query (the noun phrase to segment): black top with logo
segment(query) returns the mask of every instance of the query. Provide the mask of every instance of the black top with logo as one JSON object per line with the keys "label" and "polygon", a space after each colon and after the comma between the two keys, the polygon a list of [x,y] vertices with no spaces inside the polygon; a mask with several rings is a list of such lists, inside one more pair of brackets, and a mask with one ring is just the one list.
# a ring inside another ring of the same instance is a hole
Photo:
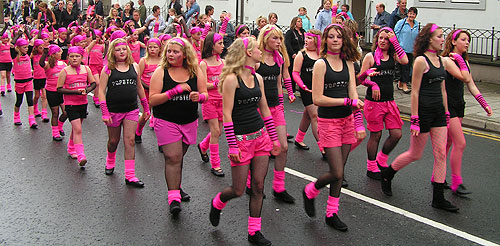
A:
{"label": "black top with logo", "polygon": [[[393,84],[395,69],[395,62],[393,57],[389,55],[389,59],[386,61],[381,60],[380,65],[374,64],[373,66],[379,74],[375,76],[371,77],[371,80],[379,86],[381,95],[379,101],[394,101],[394,89]],[[366,99],[371,101],[375,101],[372,96],[372,88],[368,86],[366,94]]]}
{"label": "black top with logo", "polygon": [[263,78],[264,84],[264,90],[268,106],[270,107],[274,107],[279,105],[278,93],[277,80],[280,74],[280,68],[276,62],[273,66],[268,66],[265,62],[261,62],[259,67],[256,72],[256,73],[260,74]]}
{"label": "black top with logo", "polygon": [[131,65],[130,63],[129,68],[126,72],[121,72],[116,69],[111,70],[107,84],[106,101],[109,111],[115,113],[120,113],[129,112],[133,110],[138,109],[137,98],[137,74],[132,63]]}
{"label": "black top with logo", "polygon": [[262,95],[260,88],[259,83],[256,76],[254,76],[254,88],[248,88],[239,76],[238,81],[239,88],[236,89],[234,97],[234,104],[232,112],[232,118],[235,130],[235,134],[240,135],[252,133],[257,131],[264,126],[264,122],[258,111],[258,104],[261,99]]}
{"label": "black top with logo", "polygon": [[[326,65],[326,70],[324,80],[324,88],[323,95],[327,97],[334,98],[345,98],[349,97],[348,95],[349,75],[349,70],[346,61],[342,60],[343,65],[342,70],[338,72],[333,70],[328,62],[326,58],[322,58]],[[322,107],[318,107],[318,117],[323,118],[344,118],[352,114],[352,109],[348,106],[338,106],[326,107],[320,106]]]}

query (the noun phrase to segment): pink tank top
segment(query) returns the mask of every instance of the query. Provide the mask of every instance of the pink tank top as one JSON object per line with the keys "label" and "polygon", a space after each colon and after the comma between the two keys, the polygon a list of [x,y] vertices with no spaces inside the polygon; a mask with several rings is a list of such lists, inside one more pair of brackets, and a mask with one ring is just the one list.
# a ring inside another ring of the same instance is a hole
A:
{"label": "pink tank top", "polygon": [[143,72],[141,75],[141,81],[142,81],[147,85],[149,86],[150,85],[150,81],[153,74],[158,65],[159,64],[147,64],[146,62],[145,67]]}
{"label": "pink tank top", "polygon": [[104,46],[99,44],[95,44],[93,48],[91,49],[90,54],[89,64],[92,65],[103,65],[103,58]]}
{"label": "pink tank top", "polygon": [[11,55],[10,52],[10,43],[5,43],[7,44],[1,43],[0,44],[0,63],[11,63],[12,61]]}
{"label": "pink tank top", "polygon": [[139,63],[140,61],[140,44],[138,41],[136,44],[130,43],[128,44],[130,48],[132,53],[132,57],[135,63]]}
{"label": "pink tank top", "polygon": [[[214,66],[208,66],[207,64],[207,83],[210,83],[219,82],[219,77],[222,71],[222,69],[224,65],[222,62],[220,65]],[[218,90],[218,88],[208,89],[208,94],[210,99],[218,99],[222,100],[222,96],[220,94]]]}
{"label": "pink tank top", "polygon": [[89,59],[89,55],[85,49],[84,51],[84,55],[83,53],[82,61],[84,65],[88,65]]}
{"label": "pink tank top", "polygon": [[57,87],[58,79],[60,73],[67,65],[62,61],[58,61],[54,67],[52,68],[49,67],[45,72],[46,78],[46,84],[45,88],[47,91],[51,91],[53,92],[57,91]]}
{"label": "pink tank top", "polygon": [[33,78],[36,79],[44,79],[46,78],[45,71],[39,64],[39,60],[40,60],[42,55],[34,55],[32,59],[33,59]]}
{"label": "pink tank top", "polygon": [[[80,70],[80,74],[68,74],[66,71],[66,80],[64,84],[63,88],[72,90],[85,89],[87,85],[88,78],[87,77],[86,67],[82,65],[82,69]],[[63,94],[64,104],[67,105],[80,105],[87,104],[87,95],[81,95]]]}
{"label": "pink tank top", "polygon": [[31,59],[28,55],[24,55],[24,56],[19,57],[19,62],[17,57],[13,59],[13,67],[14,79],[17,80],[21,80],[33,78],[31,63]]}

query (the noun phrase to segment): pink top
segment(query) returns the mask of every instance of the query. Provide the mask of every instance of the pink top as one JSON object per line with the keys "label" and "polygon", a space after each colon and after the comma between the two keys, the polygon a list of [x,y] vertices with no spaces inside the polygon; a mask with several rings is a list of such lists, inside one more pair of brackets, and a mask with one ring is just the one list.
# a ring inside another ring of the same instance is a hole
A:
{"label": "pink top", "polygon": [[[86,66],[83,66],[81,70],[80,69],[80,74],[68,74],[66,70],[62,69],[66,72],[66,80],[64,84],[63,88],[72,90],[85,89],[88,83],[88,78]],[[87,95],[86,95],[63,94],[64,104],[65,105],[80,105],[87,104]]]}
{"label": "pink top", "polygon": [[[221,64],[216,66],[208,66],[207,64],[207,83],[210,83],[219,82],[219,77],[222,71],[222,69],[224,65],[221,60]],[[222,96],[220,94],[218,90],[218,88],[208,89],[208,94],[210,99],[218,99],[222,100]]]}
{"label": "pink top", "polygon": [[39,60],[40,60],[42,55],[34,55],[32,59],[33,59],[33,78],[36,79],[44,79],[46,78],[45,71],[39,64]]}
{"label": "pink top", "polygon": [[135,43],[137,44],[129,43],[128,44],[130,48],[132,53],[132,57],[135,63],[139,63],[140,61],[140,43],[138,42]]}
{"label": "pink top", "polygon": [[150,85],[150,81],[153,74],[158,65],[159,64],[147,64],[146,62],[145,67],[143,72],[141,75],[141,81],[142,81],[147,85],[149,86]]}
{"label": "pink top", "polygon": [[84,65],[88,65],[89,59],[89,55],[85,49],[84,48],[84,53],[82,59],[82,61]]}
{"label": "pink top", "polygon": [[93,48],[91,49],[89,57],[90,57],[89,62],[90,65],[103,65],[103,60],[104,46],[100,44],[95,44]]}
{"label": "pink top", "polygon": [[199,47],[194,44],[193,43],[193,47],[195,51],[198,58],[198,62],[201,62],[202,60],[201,51],[201,47]]}
{"label": "pink top", "polygon": [[10,43],[5,43],[7,44],[1,43],[0,44],[0,63],[11,63],[12,61],[11,55],[10,52]]}
{"label": "pink top", "polygon": [[19,62],[17,57],[13,59],[13,67],[14,79],[17,80],[21,80],[33,78],[31,63],[31,59],[28,55],[24,55],[24,56],[19,57]]}
{"label": "pink top", "polygon": [[48,91],[56,92],[57,88],[58,78],[61,71],[63,69],[67,66],[63,61],[58,61],[54,67],[53,68],[49,68],[45,70],[46,78],[46,84],[45,89]]}

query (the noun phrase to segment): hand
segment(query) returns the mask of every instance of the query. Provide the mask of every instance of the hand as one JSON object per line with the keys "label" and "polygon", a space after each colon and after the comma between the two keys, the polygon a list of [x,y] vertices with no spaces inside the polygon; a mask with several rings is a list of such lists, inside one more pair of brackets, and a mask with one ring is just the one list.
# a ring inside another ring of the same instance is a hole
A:
{"label": "hand", "polygon": [[[379,101],[381,96],[380,90],[373,90],[372,88],[372,97],[375,101]],[[359,102],[358,103],[359,105]]]}
{"label": "hand", "polygon": [[183,89],[183,91],[191,92],[191,88],[190,88],[189,84],[185,83],[182,83],[178,85]]}
{"label": "hand", "polygon": [[387,38],[390,39],[394,37],[395,35],[396,34],[392,31],[388,33],[387,34]]}
{"label": "hand", "polygon": [[296,55],[297,54],[293,54],[292,57],[292,59],[295,59]]}
{"label": "hand", "polygon": [[148,111],[144,112],[143,113],[144,119],[145,121],[149,120],[150,116],[151,118],[151,113]]}
{"label": "hand", "polygon": [[355,136],[358,141],[361,141],[367,136],[366,131],[362,130],[364,131],[357,131],[355,132]]}
{"label": "hand", "polygon": [[312,93],[312,90],[308,89],[310,88],[305,87],[305,91],[310,92],[308,93]]}
{"label": "hand", "polygon": [[[368,70],[367,71],[367,76],[371,77],[376,76],[380,74],[380,72],[375,71],[378,69],[374,67],[375,68],[371,68]],[[371,70],[371,73],[370,71]]]}
{"label": "hand", "polygon": [[288,96],[290,104],[291,103],[293,103],[296,99],[295,95],[291,94],[293,95],[290,95]]}
{"label": "hand", "polygon": [[419,134],[421,132],[418,130],[411,129],[411,135],[417,137],[418,137]]}
{"label": "hand", "polygon": [[240,152],[239,148],[230,148],[229,151],[229,155],[228,155],[230,160],[234,162],[238,162],[239,163],[241,159],[241,150]]}
{"label": "hand", "polygon": [[281,146],[278,140],[274,141],[273,142],[273,149],[271,150],[271,154],[275,156],[279,155],[279,154],[281,150]]}
{"label": "hand", "polygon": [[487,113],[487,116],[492,116],[493,113],[491,107],[488,106],[486,109]]}
{"label": "hand", "polygon": [[458,54],[456,53],[450,52],[449,56],[451,60],[455,61],[455,60],[454,56]]}
{"label": "hand", "polygon": [[104,123],[108,126],[112,124],[112,122],[113,122],[111,118],[104,118],[102,119]]}
{"label": "hand", "polygon": [[80,93],[80,95],[87,95],[86,89],[78,89],[78,90]]}
{"label": "hand", "polygon": [[362,100],[358,99],[357,103],[356,108],[361,109],[363,109],[364,105],[364,102]]}
{"label": "hand", "polygon": [[195,91],[192,92],[191,91],[189,97],[192,102],[199,102],[200,98],[200,96],[199,92]]}

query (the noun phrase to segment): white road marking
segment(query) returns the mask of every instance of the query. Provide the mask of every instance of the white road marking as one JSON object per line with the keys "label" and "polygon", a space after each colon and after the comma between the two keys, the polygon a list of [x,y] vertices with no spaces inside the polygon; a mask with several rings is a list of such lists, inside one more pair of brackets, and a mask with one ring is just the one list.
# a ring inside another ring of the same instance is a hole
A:
{"label": "white road marking", "polygon": [[[390,211],[404,216],[433,227],[452,234],[478,244],[482,245],[495,246],[500,246],[495,243],[478,237],[465,232],[446,225],[421,216],[416,214],[380,201],[352,191],[348,189],[342,188],[341,191],[342,193],[355,198]],[[285,171],[290,174],[295,176],[312,182],[316,180],[316,178],[289,168],[285,168]]]}

